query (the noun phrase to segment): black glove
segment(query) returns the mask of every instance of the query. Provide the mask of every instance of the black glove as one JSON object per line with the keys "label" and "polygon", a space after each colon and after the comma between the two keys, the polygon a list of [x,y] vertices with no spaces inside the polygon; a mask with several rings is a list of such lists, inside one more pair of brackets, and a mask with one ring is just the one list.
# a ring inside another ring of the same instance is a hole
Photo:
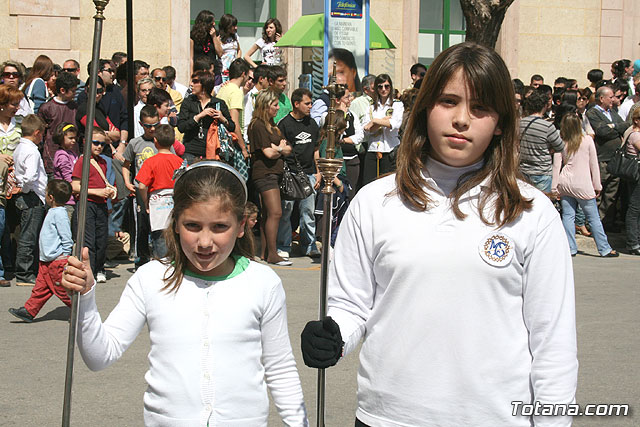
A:
{"label": "black glove", "polygon": [[330,317],[327,317],[322,320],[308,322],[301,334],[301,346],[304,362],[307,366],[314,368],[326,368],[335,365],[342,355],[343,343],[338,324]]}

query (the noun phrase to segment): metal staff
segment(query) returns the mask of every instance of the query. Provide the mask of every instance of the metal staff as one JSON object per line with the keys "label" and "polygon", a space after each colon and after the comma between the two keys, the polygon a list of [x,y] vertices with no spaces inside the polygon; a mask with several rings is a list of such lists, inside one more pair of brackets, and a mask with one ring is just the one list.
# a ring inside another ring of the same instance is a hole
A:
{"label": "metal staff", "polygon": [[[100,47],[104,17],[103,12],[110,0],[93,0],[96,9],[93,45],[86,120],[80,199],[78,205],[78,225],[74,255],[81,261],[84,242],[89,177],[92,142],[92,136],[94,125],[97,89],[97,79],[99,68]],[[78,293],[74,292],[71,297],[72,301],[68,340],[62,425],[64,427],[70,427],[73,368],[78,317],[79,298]]]}
{"label": "metal staff", "polygon": [[[335,159],[335,126],[336,94],[342,85],[338,85],[335,81],[336,69],[336,63],[333,62],[333,73],[329,84],[326,88],[330,96],[330,104],[326,118],[327,128],[327,144],[325,157],[318,159],[318,167],[324,182],[322,192],[324,196],[323,203],[323,214],[322,219],[323,223],[322,238],[321,272],[319,315],[321,321],[327,316],[327,289],[328,267],[331,237],[331,225],[333,201],[333,181],[342,167],[343,159]],[[318,369],[317,390],[317,427],[324,427],[325,403],[325,369]]]}

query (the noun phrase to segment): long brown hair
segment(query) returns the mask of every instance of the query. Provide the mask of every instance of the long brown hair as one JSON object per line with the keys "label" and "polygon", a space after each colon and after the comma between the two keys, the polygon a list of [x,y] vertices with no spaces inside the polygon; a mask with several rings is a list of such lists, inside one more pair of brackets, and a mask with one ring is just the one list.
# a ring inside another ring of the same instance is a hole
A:
{"label": "long brown hair", "polygon": [[[484,164],[482,168],[463,176],[451,194],[453,213],[460,221],[467,216],[459,209],[460,197],[489,177],[488,188],[481,194],[478,210],[481,219],[485,224],[502,226],[515,220],[523,211],[531,208],[533,202],[524,198],[516,180],[521,177],[519,170],[517,116],[514,90],[508,70],[503,60],[495,51],[472,42],[465,42],[449,48],[440,54],[429,68],[409,117],[409,121],[398,150],[396,182],[396,190],[392,193],[397,194],[410,208],[425,211],[431,208],[432,200],[423,187],[432,188],[420,175],[431,150],[427,129],[427,114],[433,107],[449,80],[460,68],[471,91],[478,100],[498,113],[499,119],[497,126],[502,130],[501,135],[495,135],[484,153]],[[484,211],[489,200],[495,205],[493,218],[487,218]]]}
{"label": "long brown hair", "polygon": [[203,10],[198,13],[195,20],[194,24],[190,32],[190,38],[196,43],[201,44],[205,44],[210,38],[210,30],[215,24],[215,17],[214,13],[208,10]]}
{"label": "long brown hair", "polygon": [[279,99],[279,95],[274,91],[269,89],[258,92],[255,103],[255,107],[249,127],[252,127],[256,121],[260,121],[264,123],[268,132],[272,134],[274,133],[280,134],[280,130],[275,124],[269,114],[269,109],[271,104]]}
{"label": "long brown hair", "polygon": [[[188,260],[181,247],[179,234],[175,230],[181,214],[187,209],[196,203],[207,202],[214,198],[221,204],[221,208],[232,212],[240,222],[245,218],[246,191],[239,179],[232,173],[222,168],[205,166],[196,168],[188,171],[176,181],[173,194],[174,205],[170,220],[170,224],[164,232],[164,236],[167,247],[167,257],[161,261],[170,267],[165,274],[164,280],[166,284],[162,289],[171,292],[177,292],[184,278],[184,272],[188,264]],[[232,254],[246,257],[252,259],[254,252],[253,236],[252,232],[247,232],[246,224],[244,236],[236,240]]]}
{"label": "long brown hair", "polygon": [[[333,123],[335,130],[336,142],[338,141],[341,134],[347,129],[348,125],[344,112],[340,110],[336,110]],[[328,115],[327,115],[323,126],[320,131],[318,140],[320,144],[324,139],[328,137],[328,128],[330,124],[328,120]]]}
{"label": "long brown hair", "polygon": [[394,100],[394,90],[393,83],[390,76],[387,74],[381,74],[376,77],[374,83],[374,92],[372,97],[373,101],[373,109],[377,110],[381,101],[378,91],[378,85],[385,83],[389,83],[390,87],[389,94],[385,105],[392,105]]}
{"label": "long brown hair", "polygon": [[577,113],[572,112],[565,115],[561,120],[560,136],[566,145],[567,156],[570,157],[576,152],[577,152],[581,144],[583,135],[582,134],[582,123],[580,118]]}
{"label": "long brown hair", "polygon": [[44,55],[39,55],[36,59],[26,79],[23,87],[25,91],[25,94],[33,80],[40,78],[47,82],[54,72],[54,65],[52,61],[48,56]]}

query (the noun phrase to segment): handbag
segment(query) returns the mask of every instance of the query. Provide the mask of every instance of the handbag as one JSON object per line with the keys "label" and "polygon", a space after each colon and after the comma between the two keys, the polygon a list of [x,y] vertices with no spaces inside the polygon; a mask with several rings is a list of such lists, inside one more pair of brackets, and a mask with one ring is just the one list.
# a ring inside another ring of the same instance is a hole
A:
{"label": "handbag", "polygon": [[286,161],[284,161],[283,173],[280,185],[281,198],[285,200],[302,200],[315,193],[306,173],[303,171],[294,151],[293,153],[297,171],[293,172],[289,167]]}
{"label": "handbag", "polygon": [[206,142],[206,158],[209,159],[219,160],[235,168],[246,181],[249,179],[249,169],[247,164],[237,143],[238,138],[233,132],[229,132],[223,124],[214,120],[208,130]]}
{"label": "handbag", "polygon": [[636,182],[640,179],[638,164],[638,156],[629,154],[627,152],[627,146],[630,133],[621,146],[617,148],[611,160],[607,164],[606,171],[612,175],[627,180]]}
{"label": "handbag", "polygon": [[103,180],[106,188],[111,190],[112,192],[111,199],[115,200],[117,197],[117,188],[108,182],[101,167],[99,165],[96,160],[92,158],[90,161],[90,163],[97,171]]}

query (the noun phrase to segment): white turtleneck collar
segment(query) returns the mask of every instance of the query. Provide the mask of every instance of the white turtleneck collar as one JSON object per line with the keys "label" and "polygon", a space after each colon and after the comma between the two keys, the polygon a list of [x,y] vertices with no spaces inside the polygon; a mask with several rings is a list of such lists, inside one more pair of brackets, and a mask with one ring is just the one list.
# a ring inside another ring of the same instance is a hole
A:
{"label": "white turtleneck collar", "polygon": [[478,170],[484,165],[484,158],[474,164],[462,167],[453,167],[440,162],[428,157],[425,165],[423,171],[424,176],[432,178],[443,193],[447,196],[455,189],[461,176],[466,173]]}

